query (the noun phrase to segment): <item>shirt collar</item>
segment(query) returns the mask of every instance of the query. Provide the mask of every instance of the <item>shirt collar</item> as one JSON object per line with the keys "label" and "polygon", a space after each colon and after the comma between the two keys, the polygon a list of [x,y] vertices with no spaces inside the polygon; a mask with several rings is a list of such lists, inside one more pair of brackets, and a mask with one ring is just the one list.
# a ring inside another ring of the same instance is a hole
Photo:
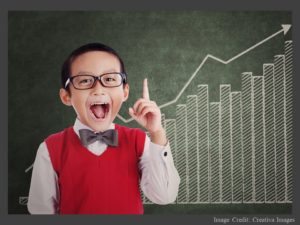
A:
{"label": "shirt collar", "polygon": [[[84,124],[77,118],[76,119],[73,127],[74,131],[79,138],[79,130],[82,129],[87,129],[92,131],[94,130]],[[113,123],[112,122],[108,128],[109,129],[115,129],[115,124]]]}

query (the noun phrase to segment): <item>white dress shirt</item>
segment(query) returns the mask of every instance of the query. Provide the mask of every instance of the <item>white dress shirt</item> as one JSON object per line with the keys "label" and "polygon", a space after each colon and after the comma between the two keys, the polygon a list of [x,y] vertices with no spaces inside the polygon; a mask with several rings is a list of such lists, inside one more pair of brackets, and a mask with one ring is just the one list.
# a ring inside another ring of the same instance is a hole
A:
{"label": "white dress shirt", "polygon": [[[148,136],[146,138],[143,153],[139,162],[139,167],[142,173],[140,184],[143,192],[148,199],[157,204],[168,204],[174,202],[177,196],[180,180],[178,173],[174,165],[169,143],[165,146],[158,145],[151,142]],[[30,213],[33,214],[54,214],[59,213],[59,209],[58,209],[60,196],[59,195],[58,177],[52,165],[46,143],[42,142],[39,147],[36,156],[33,167],[31,182],[27,206]],[[97,141],[87,146],[87,149],[94,154],[98,156],[102,154],[106,150],[107,146],[104,142]],[[77,119],[76,120],[73,128],[78,137],[80,129],[91,129],[83,124]],[[114,129],[116,125],[112,124],[108,129]]]}

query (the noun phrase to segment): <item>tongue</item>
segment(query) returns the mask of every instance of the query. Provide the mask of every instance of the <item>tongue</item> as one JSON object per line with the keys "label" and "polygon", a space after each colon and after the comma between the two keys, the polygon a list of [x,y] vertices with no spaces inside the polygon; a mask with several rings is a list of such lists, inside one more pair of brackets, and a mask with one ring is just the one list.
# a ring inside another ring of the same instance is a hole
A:
{"label": "tongue", "polygon": [[91,107],[91,109],[94,115],[98,118],[104,118],[105,116],[105,110],[104,106],[100,105],[95,105]]}

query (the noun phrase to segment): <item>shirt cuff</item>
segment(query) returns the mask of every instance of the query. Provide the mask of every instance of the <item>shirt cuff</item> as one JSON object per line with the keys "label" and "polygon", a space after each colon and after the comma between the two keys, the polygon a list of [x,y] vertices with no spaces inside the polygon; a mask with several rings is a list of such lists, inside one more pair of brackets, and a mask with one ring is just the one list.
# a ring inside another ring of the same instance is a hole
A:
{"label": "shirt cuff", "polygon": [[149,146],[149,151],[148,151],[150,158],[154,159],[155,160],[162,160],[166,163],[174,161],[173,160],[170,147],[169,140],[168,142],[165,146],[159,145],[154,143],[150,141]]}

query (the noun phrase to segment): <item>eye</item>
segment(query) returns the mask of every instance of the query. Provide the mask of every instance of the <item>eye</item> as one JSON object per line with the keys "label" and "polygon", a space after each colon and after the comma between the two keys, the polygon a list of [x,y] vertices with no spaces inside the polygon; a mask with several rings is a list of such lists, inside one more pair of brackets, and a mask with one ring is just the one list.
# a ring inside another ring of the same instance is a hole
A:
{"label": "eye", "polygon": [[102,84],[107,87],[116,87],[120,85],[121,83],[121,75],[118,73],[108,73],[101,76],[101,78]]}
{"label": "eye", "polygon": [[116,79],[112,77],[106,77],[104,78],[105,82],[112,82],[116,81]]}
{"label": "eye", "polygon": [[102,81],[106,83],[109,83],[116,82],[118,77],[118,74],[110,73],[112,74],[106,74],[102,77]]}
{"label": "eye", "polygon": [[83,79],[82,81],[81,79],[79,83],[82,84],[89,84],[93,81],[90,79]]}
{"label": "eye", "polygon": [[94,79],[91,77],[87,77],[81,76],[83,77],[77,77],[77,79],[75,79],[75,83],[76,85],[81,87],[88,86],[92,85],[94,83]]}

